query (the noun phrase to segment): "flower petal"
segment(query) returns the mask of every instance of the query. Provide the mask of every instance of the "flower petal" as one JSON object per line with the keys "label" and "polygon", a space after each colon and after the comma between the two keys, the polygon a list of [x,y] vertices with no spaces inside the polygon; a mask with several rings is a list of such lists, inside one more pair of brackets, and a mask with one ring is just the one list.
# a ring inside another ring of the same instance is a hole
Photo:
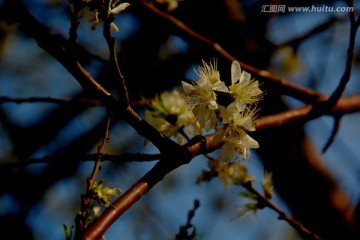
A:
{"label": "flower petal", "polygon": [[231,143],[227,142],[220,148],[221,155],[219,159],[221,161],[225,162],[229,162],[232,158],[233,155],[235,151],[235,145]]}
{"label": "flower petal", "polygon": [[245,148],[249,149],[252,148],[256,149],[260,147],[259,146],[258,142],[249,136],[250,135],[245,134],[242,138],[242,142],[245,147]]}
{"label": "flower petal", "polygon": [[245,71],[242,71],[240,79],[239,83],[240,82],[245,82],[250,81],[251,77],[251,74]]}
{"label": "flower petal", "polygon": [[130,4],[126,2],[124,3],[122,3],[117,6],[110,11],[114,14],[117,14],[124,10],[129,6],[130,6]]}
{"label": "flower petal", "polygon": [[237,61],[233,61],[232,63],[231,70],[231,76],[232,84],[234,84],[240,80],[241,73],[241,69],[240,65]]}
{"label": "flower petal", "polygon": [[236,118],[236,125],[244,128],[248,130],[249,131],[253,131],[257,130],[253,127],[253,122],[251,117],[250,116],[244,117],[239,114]]}
{"label": "flower petal", "polygon": [[188,94],[190,94],[197,90],[194,86],[190,84],[183,81],[181,82],[185,93]]}
{"label": "flower petal", "polygon": [[111,23],[111,28],[115,30],[117,32],[119,32],[119,30],[117,26],[113,23]]}

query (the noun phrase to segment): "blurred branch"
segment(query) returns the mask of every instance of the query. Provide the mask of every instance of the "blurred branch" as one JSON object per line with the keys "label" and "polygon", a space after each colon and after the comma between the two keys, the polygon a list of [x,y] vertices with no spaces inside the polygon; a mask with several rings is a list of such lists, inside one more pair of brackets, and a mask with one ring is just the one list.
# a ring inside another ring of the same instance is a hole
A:
{"label": "blurred branch", "polygon": [[[194,200],[194,208],[188,212],[188,215],[186,224],[180,227],[179,233],[175,236],[175,240],[191,240],[196,239],[196,230],[192,223],[191,222],[193,218],[195,215],[196,210],[200,207],[200,203],[198,199]],[[193,231],[189,234],[188,232],[192,227]]]}
{"label": "blurred branch", "polygon": [[176,18],[158,9],[150,3],[145,0],[141,0],[140,4],[151,11],[164,19],[169,22],[173,24],[184,32],[189,36],[211,47],[221,55],[230,61],[238,61],[242,68],[256,76],[258,78],[266,82],[276,89],[281,93],[289,95],[294,97],[306,103],[309,103],[326,98],[326,96],[311,89],[301,86],[297,85],[278,77],[274,75],[268,71],[258,69],[252,66],[242,62],[234,57],[228,52],[221,47],[218,43],[214,42],[200,34],[194,31],[182,22]]}
{"label": "blurred branch", "polygon": [[333,129],[331,135],[328,140],[324,147],[323,146],[322,152],[325,153],[329,147],[330,147],[333,142],[335,138],[337,133],[338,133],[340,126],[342,115],[335,115],[334,118],[334,122]]}
{"label": "blurred branch", "polygon": [[[38,97],[20,98],[1,96],[0,97],[0,104],[5,103],[15,103],[19,104],[24,103],[48,103],[61,104],[70,105],[72,106],[77,104],[81,105],[90,106],[105,106],[104,103],[98,100],[90,98],[86,98],[82,97],[77,98],[77,97],[69,99],[65,98],[43,97]],[[134,108],[139,108],[143,107],[147,104],[146,101],[142,100],[137,100],[139,101],[130,101],[130,105]],[[153,99],[149,99],[150,102]]]}
{"label": "blurred branch", "polygon": [[76,104],[83,104],[87,106],[103,106],[105,105],[101,102],[95,99],[85,98],[78,98],[66,99],[62,98],[44,97],[37,97],[21,98],[1,97],[0,95],[0,104],[3,103],[18,103],[16,104],[25,103],[48,103],[63,104],[67,104],[71,105]]}
{"label": "blurred branch", "polygon": [[75,2],[72,2],[72,9],[70,17],[70,21],[71,25],[69,31],[69,40],[70,48],[73,49],[74,52],[76,52],[76,47],[77,31],[80,23],[79,20],[79,12],[81,9],[80,4],[81,6],[81,2],[77,1],[73,1]]}
{"label": "blurred branch", "polygon": [[[353,11],[349,13],[350,17],[350,29],[349,46],[347,52],[347,56],[345,70],[343,75],[338,86],[331,96],[327,101],[328,108],[330,108],[334,106],[343,93],[345,89],[346,85],[350,79],[351,76],[352,64],[354,56],[355,41],[357,29],[358,29],[358,25],[356,24],[356,20],[355,11]],[[352,3],[350,4],[354,9],[354,1],[349,1]]]}
{"label": "blurred branch", "polygon": [[[352,67],[353,63],[354,53],[356,34],[359,27],[356,22],[355,10],[349,13],[350,17],[350,28],[349,45],[347,53],[347,57],[346,61],[345,70],[338,86],[328,100],[324,101],[325,107],[322,106],[322,103],[319,103],[319,107],[324,109],[319,111],[323,111],[327,109],[331,109],[341,97],[345,89],[347,84],[350,80]],[[328,147],[329,148],[332,142],[333,142],[340,127],[341,114],[336,116],[335,118],[333,130],[329,139],[323,150],[324,153]],[[348,5],[354,9],[354,0],[348,1]],[[313,114],[310,111],[309,115]]]}
{"label": "blurred branch", "polygon": [[337,22],[341,22],[345,21],[345,17],[330,17],[329,19],[310,30],[306,32],[300,36],[283,43],[279,44],[278,47],[289,46],[291,46],[295,48],[296,49],[302,42],[311,37],[326,30],[330,27],[335,23]]}
{"label": "blurred branch", "polygon": [[[30,165],[42,163],[62,162],[62,163],[82,161],[83,162],[92,161],[96,161],[98,157],[98,154],[90,154],[84,155],[79,156],[73,155],[65,156],[67,155],[55,156],[45,156],[41,158],[32,158],[25,161],[7,162],[4,160],[0,160],[0,172],[8,170],[8,169],[23,168]],[[114,163],[119,164],[130,162],[146,162],[158,160],[161,158],[161,154],[155,154],[133,153],[124,153],[120,154],[102,154],[102,162],[106,161],[110,161]]]}

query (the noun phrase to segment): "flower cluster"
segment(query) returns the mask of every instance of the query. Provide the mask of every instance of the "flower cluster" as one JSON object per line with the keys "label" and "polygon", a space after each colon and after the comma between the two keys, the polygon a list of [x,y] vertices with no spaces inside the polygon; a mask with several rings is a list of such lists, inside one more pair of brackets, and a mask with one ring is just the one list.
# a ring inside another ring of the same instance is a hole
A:
{"label": "flower cluster", "polygon": [[198,123],[197,125],[193,112],[189,111],[188,106],[184,100],[184,95],[176,90],[172,90],[174,91],[164,92],[156,96],[154,100],[147,107],[145,111],[145,120],[149,122],[153,126],[165,135],[170,138],[177,138],[179,144],[182,144],[187,137],[194,134],[202,134]]}
{"label": "flower cluster", "polygon": [[255,180],[247,174],[246,166],[239,162],[230,162],[234,155],[241,156],[245,160],[250,154],[250,149],[259,147],[258,142],[249,136],[247,132],[256,131],[252,123],[257,112],[257,102],[262,99],[263,93],[257,80],[251,78],[250,74],[242,70],[238,62],[233,62],[231,68],[231,85],[227,86],[221,79],[216,60],[209,63],[203,62],[203,66],[199,67],[196,72],[200,79],[191,83],[182,82],[184,93],[175,90],[171,92],[165,92],[156,97],[147,107],[145,114],[145,120],[165,135],[171,138],[176,138],[181,145],[190,135],[201,134],[203,130],[206,131],[215,130],[214,141],[217,142],[225,141],[220,150],[220,157],[215,161],[209,161],[210,170],[204,172],[198,181],[210,181],[213,177],[218,176],[221,182],[227,187],[231,185],[240,185],[246,182]]}
{"label": "flower cluster", "polygon": [[249,131],[254,131],[253,120],[257,111],[256,104],[262,97],[262,91],[257,80],[251,78],[250,74],[242,70],[238,62],[234,61],[231,67],[231,86],[227,87],[223,81],[221,81],[216,61],[208,63],[204,62],[197,72],[199,79],[191,84],[182,81],[183,88],[186,95],[186,100],[196,119],[199,123],[200,127],[208,131],[212,129],[216,130],[214,141],[219,141],[225,137],[225,142],[221,149],[220,161],[225,162],[230,161],[234,153],[241,154],[244,160],[250,153],[250,149],[259,147],[257,141],[250,137],[247,133]]}
{"label": "flower cluster", "polygon": [[100,204],[102,204],[107,207],[110,205],[110,201],[112,196],[119,195],[121,192],[122,191],[118,188],[114,188],[104,187],[103,184],[103,180],[102,180],[98,182],[95,182],[92,190],[94,200],[95,200]]}
{"label": "flower cluster", "polygon": [[[119,4],[120,0],[110,0],[108,7],[105,0],[82,0],[78,1],[74,0],[68,0],[70,7],[72,13],[76,7],[79,12],[79,16],[84,16],[92,25],[92,29],[95,29],[98,24],[107,16],[111,14],[117,14],[121,12],[127,8],[130,4],[126,2]],[[113,23],[111,23],[111,27],[116,31],[119,31],[118,27]]]}
{"label": "flower cluster", "polygon": [[213,177],[218,177],[220,182],[226,187],[228,188],[232,185],[241,185],[251,181],[255,181],[255,178],[254,178],[248,174],[248,171],[246,166],[240,162],[236,161],[232,162],[225,162],[213,160],[208,161],[209,170],[203,170],[202,174],[197,178],[197,183],[206,182],[210,181]]}

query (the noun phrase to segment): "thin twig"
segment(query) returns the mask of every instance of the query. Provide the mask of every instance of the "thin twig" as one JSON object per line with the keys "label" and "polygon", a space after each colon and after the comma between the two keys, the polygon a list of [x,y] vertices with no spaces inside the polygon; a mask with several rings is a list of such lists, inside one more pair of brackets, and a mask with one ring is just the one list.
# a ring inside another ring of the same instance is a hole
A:
{"label": "thin twig", "polygon": [[[116,82],[115,82],[119,87],[119,91],[121,98],[122,104],[124,109],[130,107],[130,103],[129,99],[128,92],[124,76],[123,76],[118,63],[117,54],[115,48],[115,40],[113,36],[112,35],[111,28],[111,24],[115,18],[113,13],[109,13],[111,14],[106,14],[104,21],[103,34],[108,46],[110,54],[110,61],[111,67],[116,78]],[[110,6],[110,0],[106,0],[106,6]]]}
{"label": "thin twig", "polygon": [[[192,223],[191,222],[193,218],[195,215],[196,210],[200,207],[200,203],[198,199],[194,200],[194,208],[188,212],[188,215],[186,224],[182,226],[180,226],[179,233],[175,235],[175,240],[189,240],[194,239],[195,236],[194,235],[196,234],[195,229]],[[193,228],[193,231],[190,233],[187,232],[192,228]]]}
{"label": "thin twig", "polygon": [[77,215],[75,220],[76,226],[75,238],[77,238],[85,228],[86,226],[86,220],[90,214],[91,208],[91,201],[93,200],[92,193],[95,181],[97,175],[101,169],[100,165],[102,161],[102,157],[105,147],[109,140],[108,138],[109,136],[109,130],[111,118],[111,113],[109,110],[106,125],[106,126],[101,144],[98,146],[97,153],[97,158],[94,165],[92,172],[90,176],[86,181],[87,185],[86,192],[85,194],[81,195],[81,205],[80,210]]}
{"label": "thin twig", "polygon": [[322,150],[322,154],[323,152],[324,154],[331,145],[334,141],[337,133],[338,133],[340,127],[340,123],[341,121],[342,115],[335,115],[334,118],[334,122],[333,129],[331,133],[331,135]]}
{"label": "thin twig", "polygon": [[111,112],[109,112],[108,115],[106,125],[106,127],[101,144],[98,146],[97,159],[95,162],[91,176],[88,179],[88,184],[87,191],[90,191],[92,188],[96,177],[101,168],[100,169],[100,165],[102,161],[103,154],[105,147],[109,140],[109,130],[111,118]]}
{"label": "thin twig", "polygon": [[283,211],[277,206],[268,198],[255,189],[251,183],[252,182],[248,182],[243,185],[250,193],[251,193],[256,195],[258,199],[260,205],[262,205],[269,208],[273,210],[279,214],[279,219],[285,220],[287,222],[295,229],[299,232],[300,235],[306,239],[319,240],[321,239],[317,234],[312,232],[304,226],[303,227],[302,223],[293,218],[287,214]]}
{"label": "thin twig", "polygon": [[[330,108],[334,106],[343,93],[347,84],[349,81],[351,76],[352,64],[354,56],[355,40],[358,27],[356,23],[356,20],[355,11],[353,11],[349,13],[350,17],[350,33],[349,46],[347,52],[347,56],[345,70],[339,84],[336,89],[327,101],[328,108]],[[354,1],[351,1],[351,4],[348,4],[354,8]]]}

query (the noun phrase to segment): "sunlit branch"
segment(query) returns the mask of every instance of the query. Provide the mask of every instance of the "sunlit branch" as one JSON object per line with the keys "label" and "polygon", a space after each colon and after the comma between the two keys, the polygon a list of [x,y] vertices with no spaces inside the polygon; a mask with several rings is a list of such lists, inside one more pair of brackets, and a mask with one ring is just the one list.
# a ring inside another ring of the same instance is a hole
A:
{"label": "sunlit branch", "polygon": [[258,69],[252,66],[242,62],[234,57],[228,52],[221,47],[218,43],[214,42],[200,34],[194,31],[182,22],[176,18],[160,10],[145,0],[140,0],[141,5],[150,10],[154,13],[163,18],[167,21],[173,24],[184,32],[189,36],[211,47],[221,55],[230,61],[238,61],[242,68],[247,71],[253,74],[257,78],[261,79],[269,84],[281,93],[289,95],[294,97],[306,103],[310,103],[319,100],[325,99],[327,97],[325,95],[308,88],[294,84],[279,77],[274,75],[268,71]]}
{"label": "sunlit branch", "polygon": [[192,159],[201,154],[213,151],[219,147],[222,143],[214,143],[212,134],[207,136],[197,136],[192,139],[182,147],[181,151],[177,152],[169,152],[147,173],[129,189],[117,199],[96,219],[90,225],[87,229],[85,229],[81,239],[94,240],[99,239],[112,224],[115,221],[153,187],[165,177],[170,172],[184,164],[189,163]]}
{"label": "sunlit branch", "polygon": [[312,111],[313,105],[307,105],[303,107],[286,111],[280,113],[262,117],[259,118],[254,121],[255,128],[259,131],[267,128],[276,127],[291,123],[304,123],[315,118],[322,116],[323,114],[327,115],[346,114],[352,113],[360,111],[360,95],[354,95],[356,96],[346,97],[340,98],[336,105],[331,109],[317,115],[313,115],[309,117],[309,113]]}

